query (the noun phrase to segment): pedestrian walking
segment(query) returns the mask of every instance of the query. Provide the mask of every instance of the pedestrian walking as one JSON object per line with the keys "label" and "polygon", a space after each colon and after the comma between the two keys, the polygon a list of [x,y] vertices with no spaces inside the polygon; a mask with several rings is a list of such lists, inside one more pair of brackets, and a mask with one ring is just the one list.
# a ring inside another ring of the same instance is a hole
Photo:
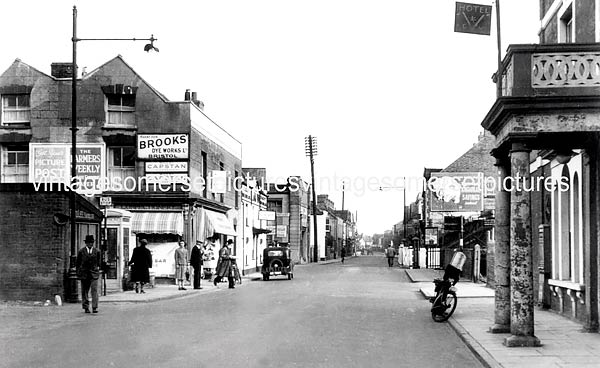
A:
{"label": "pedestrian walking", "polygon": [[204,253],[203,246],[203,242],[198,240],[192,250],[191,249],[190,264],[192,267],[194,272],[193,283],[193,289],[202,289],[201,284],[201,280],[203,261]]}
{"label": "pedestrian walking", "polygon": [[148,243],[146,239],[141,239],[139,245],[139,246],[134,249],[130,261],[130,266],[132,267],[131,274],[131,281],[135,283],[135,289],[136,293],[145,293],[144,289],[144,284],[150,282],[150,278],[149,269],[152,268],[152,255],[150,250],[146,248],[147,243]]}
{"label": "pedestrian walking", "polygon": [[94,239],[93,235],[86,235],[84,242],[86,246],[81,248],[78,252],[76,260],[76,270],[78,278],[81,280],[82,302],[82,307],[86,313],[90,313],[90,303],[88,294],[91,292],[92,306],[93,313],[98,313],[98,281],[100,273],[100,253],[98,249],[94,247]]}
{"label": "pedestrian walking", "polygon": [[346,252],[345,248],[342,248],[341,251],[341,263],[344,263],[345,255],[346,257]]}
{"label": "pedestrian walking", "polygon": [[393,265],[394,259],[396,255],[396,251],[394,247],[391,244],[385,251],[386,256],[388,261],[388,265],[389,267],[393,267]]}
{"label": "pedestrian walking", "polygon": [[174,258],[175,256],[175,276],[178,287],[178,290],[188,290],[184,286],[184,282],[185,274],[187,270],[188,260],[188,254],[187,249],[184,248],[185,242],[180,240],[179,247],[175,251]]}
{"label": "pedestrian walking", "polygon": [[217,283],[221,281],[223,277],[227,277],[230,289],[234,289],[234,279],[232,273],[233,272],[231,262],[232,256],[231,256],[229,247],[233,244],[233,240],[230,239],[219,251],[219,258],[215,272],[216,276],[213,282],[216,287]]}

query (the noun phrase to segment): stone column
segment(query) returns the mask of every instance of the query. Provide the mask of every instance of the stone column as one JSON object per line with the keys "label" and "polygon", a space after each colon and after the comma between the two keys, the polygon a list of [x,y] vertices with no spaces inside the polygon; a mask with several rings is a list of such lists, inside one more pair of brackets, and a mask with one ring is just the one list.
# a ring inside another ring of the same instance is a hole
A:
{"label": "stone column", "polygon": [[511,336],[504,339],[504,345],[511,347],[528,347],[541,346],[539,339],[534,336],[534,310],[532,244],[531,213],[531,204],[530,193],[531,187],[529,151],[523,142],[512,143],[510,155],[511,167],[511,174],[514,185],[510,194],[511,201],[510,206],[511,215],[510,228],[510,278],[511,306],[510,329]]}
{"label": "stone column", "polygon": [[496,191],[495,200],[495,232],[494,255],[495,285],[495,306],[494,325],[489,328],[489,332],[494,333],[506,333],[510,332],[510,192],[505,189],[505,181],[508,176],[509,168],[508,157],[496,158],[495,166],[498,168],[498,174],[500,181]]}
{"label": "stone column", "polygon": [[588,166],[588,174],[584,177],[583,188],[584,210],[584,227],[585,231],[584,254],[589,255],[584,260],[584,280],[586,280],[585,299],[586,317],[584,323],[584,331],[589,332],[598,332],[599,328],[599,317],[598,304],[599,292],[598,288],[599,280],[599,271],[600,223],[600,200],[599,196],[600,170],[599,164],[600,154],[600,140],[597,133],[587,147],[584,157],[584,168]]}

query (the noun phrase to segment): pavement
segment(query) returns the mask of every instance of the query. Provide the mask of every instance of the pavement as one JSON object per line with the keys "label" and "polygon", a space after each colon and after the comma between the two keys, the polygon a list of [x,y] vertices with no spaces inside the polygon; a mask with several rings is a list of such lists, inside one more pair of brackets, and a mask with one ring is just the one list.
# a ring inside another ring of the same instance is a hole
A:
{"label": "pavement", "polygon": [[[494,323],[494,291],[482,284],[462,281],[456,284],[458,300],[456,311],[448,321],[450,325],[486,367],[525,367],[529,368],[544,367],[600,367],[600,334],[584,332],[581,324],[548,310],[536,308],[534,314],[534,334],[542,342],[542,347],[507,347],[503,345],[503,340],[511,335],[507,333],[495,334],[487,332]],[[433,295],[433,279],[441,276],[442,271],[425,269],[405,269],[406,274],[419,289],[425,300]]]}

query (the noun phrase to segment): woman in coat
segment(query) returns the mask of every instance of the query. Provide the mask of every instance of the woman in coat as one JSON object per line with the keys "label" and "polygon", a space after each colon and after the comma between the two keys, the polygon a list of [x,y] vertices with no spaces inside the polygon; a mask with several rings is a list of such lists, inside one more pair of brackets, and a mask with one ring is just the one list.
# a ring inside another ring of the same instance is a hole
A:
{"label": "woman in coat", "polygon": [[143,289],[144,284],[150,282],[149,270],[152,266],[152,255],[149,249],[146,248],[147,243],[147,239],[142,239],[139,246],[134,249],[130,261],[130,266],[132,267],[131,274],[131,281],[135,283],[135,289],[136,293],[146,293]]}
{"label": "woman in coat", "polygon": [[232,275],[232,271],[231,258],[229,246],[234,242],[230,239],[221,249],[219,252],[219,258],[215,273],[217,274],[213,282],[216,287],[218,282],[220,282],[223,277],[227,277],[230,289],[234,289],[234,279]]}

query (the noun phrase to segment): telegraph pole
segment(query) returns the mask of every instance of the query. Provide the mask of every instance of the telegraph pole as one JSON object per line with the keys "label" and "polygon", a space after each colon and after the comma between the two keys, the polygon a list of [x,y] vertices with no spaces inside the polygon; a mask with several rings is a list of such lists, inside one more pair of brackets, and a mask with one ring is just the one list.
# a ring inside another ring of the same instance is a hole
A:
{"label": "telegraph pole", "polygon": [[314,165],[314,157],[317,153],[317,143],[316,138],[310,135],[307,137],[305,137],[305,151],[306,155],[310,158],[312,183],[313,211],[314,246],[314,259],[317,263],[319,259],[318,246],[317,223],[317,217],[316,194],[315,188]]}

